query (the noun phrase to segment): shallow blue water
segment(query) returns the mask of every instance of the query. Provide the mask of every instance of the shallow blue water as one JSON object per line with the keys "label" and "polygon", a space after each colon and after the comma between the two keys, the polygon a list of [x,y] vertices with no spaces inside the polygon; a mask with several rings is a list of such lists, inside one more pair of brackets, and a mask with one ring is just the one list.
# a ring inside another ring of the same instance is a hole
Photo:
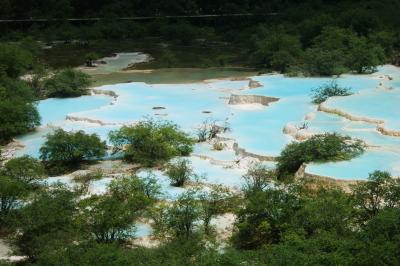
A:
{"label": "shallow blue water", "polygon": [[[288,78],[281,75],[268,75],[252,77],[264,86],[256,89],[244,90],[249,81],[209,81],[205,83],[156,85],[140,83],[117,84],[100,87],[100,89],[111,90],[119,95],[117,101],[110,105],[111,98],[104,96],[87,96],[70,99],[50,99],[39,102],[39,111],[42,116],[44,126],[39,131],[17,138],[27,147],[18,154],[28,154],[38,157],[38,151],[44,140],[44,136],[52,130],[47,124],[59,126],[67,130],[84,130],[89,133],[96,133],[103,139],[107,139],[108,133],[124,124],[134,122],[149,116],[173,121],[186,131],[194,135],[197,127],[205,120],[214,120],[220,123],[227,121],[232,130],[224,135],[235,139],[241,148],[256,154],[277,156],[284,147],[294,139],[290,136],[282,133],[286,124],[301,125],[308,113],[315,113],[315,118],[309,121],[309,131],[316,133],[335,132],[361,139],[371,146],[378,146],[382,152],[369,151],[361,157],[350,162],[346,162],[313,166],[308,168],[312,173],[334,177],[352,179],[365,178],[367,173],[374,168],[387,169],[395,174],[399,163],[397,155],[400,151],[400,138],[385,136],[378,132],[375,125],[362,122],[353,122],[338,116],[316,111],[318,107],[311,103],[311,91],[332,79],[326,78]],[[355,94],[353,96],[337,98],[328,102],[336,107],[358,115],[374,117],[386,120],[389,127],[400,127],[399,91],[396,87],[400,81],[400,69],[384,65],[376,75],[345,75],[337,80],[340,86],[350,87]],[[239,186],[241,174],[235,170],[219,168],[197,158],[192,158],[194,167],[205,172],[209,183],[222,183],[229,186]],[[227,104],[231,93],[270,96],[277,97],[281,99],[267,106],[232,106]],[[206,155],[218,160],[231,161],[237,159],[233,151],[213,151],[208,145],[196,145],[195,154]],[[183,190],[166,186],[169,181],[161,173],[157,173],[164,185],[169,198],[176,198]],[[110,125],[102,125],[93,123],[65,121],[67,115],[80,119],[99,120]],[[375,88],[380,83],[392,86],[394,90],[389,92]],[[378,75],[391,75],[392,80],[383,79]],[[363,168],[362,164],[369,165]],[[354,167],[349,166],[354,162]]]}

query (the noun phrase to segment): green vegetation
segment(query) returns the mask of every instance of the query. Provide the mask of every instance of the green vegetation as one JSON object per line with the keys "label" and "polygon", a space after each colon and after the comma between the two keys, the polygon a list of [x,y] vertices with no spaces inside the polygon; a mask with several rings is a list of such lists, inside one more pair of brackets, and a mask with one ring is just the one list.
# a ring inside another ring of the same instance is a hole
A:
{"label": "green vegetation", "polygon": [[[396,249],[398,245],[395,240],[399,235],[399,228],[391,226],[400,220],[398,205],[393,205],[393,201],[386,202],[384,193],[390,194],[393,199],[399,200],[398,188],[400,184],[397,179],[392,179],[388,173],[382,172],[374,172],[371,176],[369,181],[355,186],[352,193],[345,193],[341,189],[306,183],[294,183],[270,187],[256,193],[246,195],[245,207],[238,211],[237,232],[233,238],[236,246],[241,249],[253,250],[252,254],[268,265],[334,265],[338,264],[346,265],[395,264],[399,262]],[[372,214],[369,209],[360,206],[370,206],[371,198],[379,202],[379,209]],[[242,261],[256,261],[255,257],[251,259],[243,257]],[[359,220],[360,215],[369,214],[366,219]],[[367,191],[378,191],[378,193],[363,193]],[[381,191],[381,187],[385,187],[385,192]]]}
{"label": "green vegetation", "polygon": [[32,131],[34,128],[40,124],[40,117],[33,99],[34,99],[33,94],[29,87],[25,82],[11,79],[11,78],[4,76],[3,77],[0,72],[0,125],[1,123],[0,132],[0,144],[4,144],[10,141],[14,136]]}
{"label": "green vegetation", "polygon": [[72,132],[67,132],[61,129],[58,129],[47,135],[47,139],[43,146],[40,149],[40,157],[51,171],[57,173],[76,168],[84,161],[99,159],[105,155],[107,147],[105,142],[100,140],[100,138],[95,134],[90,135],[86,134],[82,131]]}
{"label": "green vegetation", "polygon": [[4,74],[9,77],[14,79],[19,77],[23,75],[32,67],[33,61],[33,55],[29,51],[24,49],[18,45],[6,44],[0,43],[0,74]]}
{"label": "green vegetation", "polygon": [[[104,195],[91,195],[87,189],[90,182],[104,177],[101,173],[92,173],[75,179],[84,187],[67,188],[59,184],[49,186],[41,181],[47,169],[52,174],[76,169],[84,163],[104,157],[108,146],[95,135],[88,135],[83,132],[66,132],[60,129],[50,134],[41,150],[41,162],[27,156],[12,159],[0,164],[0,234],[16,246],[18,253],[29,257],[16,265],[400,265],[400,181],[386,172],[377,171],[370,174],[369,180],[344,189],[321,182],[293,179],[294,175],[303,163],[348,160],[364,152],[364,143],[336,134],[316,135],[305,141],[291,143],[282,152],[277,161],[277,169],[272,170],[262,165],[253,165],[244,177],[245,185],[239,193],[211,184],[203,189],[193,185],[174,202],[160,199],[160,186],[153,174],[142,179],[134,174],[115,178]],[[258,1],[197,0],[160,2],[155,0],[141,1],[137,0],[95,1],[6,0],[0,2],[0,19],[103,17],[98,21],[68,23],[59,19],[48,22],[4,23],[0,29],[0,143],[5,144],[18,135],[34,130],[41,122],[34,101],[48,97],[73,97],[88,94],[89,76],[72,69],[53,71],[46,64],[57,69],[85,64],[90,68],[97,59],[115,52],[142,51],[150,54],[154,60],[133,67],[139,69],[186,67],[256,66],[260,72],[278,71],[292,75],[329,76],[350,72],[362,74],[374,72],[381,63],[400,63],[399,1]],[[183,186],[190,178],[192,170],[187,160],[170,161],[176,157],[190,155],[195,141],[171,122],[146,120],[134,126],[125,126],[109,135],[115,152],[120,152],[126,161],[140,164],[140,166],[165,168],[174,186]],[[138,221],[151,223],[158,246],[153,248],[137,247],[134,242],[136,225]],[[317,104],[332,96],[349,95],[350,89],[340,87],[334,81],[315,90],[312,101]],[[196,132],[200,141],[206,141],[229,129],[228,125],[220,126],[214,121],[206,121]],[[221,215],[236,218],[231,238],[228,230],[218,234],[213,225],[223,226],[226,221],[217,219]],[[253,12],[255,16],[209,16],[205,18],[162,18],[169,15],[236,14]],[[155,16],[159,18],[132,22],[121,18],[131,16]],[[169,70],[165,70],[165,80],[172,80]],[[268,12],[277,12],[275,16],[264,16]],[[160,82],[152,77],[146,78],[152,82]],[[123,76],[128,82],[133,76]]]}
{"label": "green vegetation", "polygon": [[89,87],[91,83],[89,75],[82,72],[78,70],[71,69],[66,69],[56,73],[52,76],[45,80],[44,85],[43,83],[45,97],[57,97],[61,98],[70,97],[76,97],[88,94],[87,88]]}
{"label": "green vegetation", "polygon": [[100,58],[98,54],[94,52],[91,52],[85,55],[86,62],[86,66],[89,67],[94,67],[94,61]]}
{"label": "green vegetation", "polygon": [[196,221],[200,220],[201,214],[201,206],[199,201],[195,197],[195,191],[190,191],[183,194],[173,203],[172,207],[167,209],[167,225],[173,236],[179,239],[187,240],[194,237],[198,230],[196,230]]}
{"label": "green vegetation", "polygon": [[336,80],[333,80],[321,86],[316,89],[313,90],[312,101],[315,104],[320,104],[326,101],[328,98],[336,96],[348,96],[352,94],[351,89],[349,88],[345,88],[341,87],[337,84]]}
{"label": "green vegetation", "polygon": [[131,176],[113,181],[109,186],[109,193],[103,196],[93,196],[81,202],[84,213],[82,218],[88,230],[98,242],[110,242],[126,240],[133,237],[135,230],[133,221],[143,215],[144,210],[152,204],[160,192],[157,190],[152,190],[150,194],[146,188],[146,182],[135,176]]}
{"label": "green vegetation", "polygon": [[174,162],[170,162],[166,167],[166,173],[171,181],[171,186],[182,187],[186,182],[190,181],[190,180],[193,175],[193,169],[192,169],[190,161],[186,159],[179,159]]}
{"label": "green vegetation", "polygon": [[277,160],[277,165],[278,177],[280,180],[284,180],[293,176],[303,163],[316,162],[339,161],[351,159],[363,153],[365,145],[359,140],[352,140],[350,137],[327,133],[320,135],[316,135],[305,141],[301,142],[294,142],[286,146],[282,151]]}
{"label": "green vegetation", "polygon": [[18,157],[11,159],[4,164],[3,169],[4,174],[15,179],[21,180],[26,183],[33,183],[43,178],[46,174],[45,169],[42,163],[36,159],[29,156],[21,156],[23,157]]}
{"label": "green vegetation", "polygon": [[124,126],[120,129],[110,133],[110,140],[114,147],[114,152],[122,152],[125,160],[142,164],[146,166],[153,166],[167,161],[176,156],[188,156],[192,150],[193,141],[188,135],[180,130],[177,125],[167,121],[144,120],[133,126]]}
{"label": "green vegetation", "polygon": [[[109,194],[81,198],[79,192],[70,191],[59,185],[37,190],[28,198],[20,197],[26,204],[13,211],[14,215],[9,215],[8,229],[17,232],[14,242],[22,252],[30,257],[23,265],[121,265],[159,265],[160,261],[169,265],[190,263],[194,265],[241,265],[245,264],[266,265],[326,265],[341,265],[397,264],[400,232],[398,225],[400,218],[400,181],[391,177],[387,172],[372,172],[369,181],[352,186],[350,194],[336,187],[302,181],[291,183],[280,183],[271,178],[267,185],[242,195],[239,201],[235,200],[230,192],[220,186],[201,194],[194,190],[186,192],[176,201],[170,204],[156,203],[157,189],[151,195],[145,194],[146,180],[133,176],[122,177],[109,185]],[[128,248],[127,241],[134,238],[134,223],[141,217],[155,210],[159,213],[159,226],[167,236],[157,248]],[[227,212],[235,212],[237,216],[232,244],[219,253],[213,243],[210,224],[212,218]],[[1,191],[6,189],[1,185]]]}

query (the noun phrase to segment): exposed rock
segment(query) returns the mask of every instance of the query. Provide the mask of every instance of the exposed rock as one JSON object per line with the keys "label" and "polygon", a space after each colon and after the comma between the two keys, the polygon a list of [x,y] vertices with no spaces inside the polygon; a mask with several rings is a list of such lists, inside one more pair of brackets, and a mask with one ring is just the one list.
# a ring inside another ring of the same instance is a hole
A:
{"label": "exposed rock", "polygon": [[118,96],[114,91],[108,90],[95,89],[91,89],[91,90],[93,94],[102,95],[110,96],[114,98],[117,98]]}
{"label": "exposed rock", "polygon": [[306,140],[310,138],[314,135],[313,133],[307,130],[299,130],[296,134],[295,136],[296,140],[297,140],[301,141]]}
{"label": "exposed rock", "polygon": [[293,136],[295,136],[296,135],[298,130],[295,126],[291,124],[287,124],[283,129],[283,133],[286,134]]}
{"label": "exposed rock", "polygon": [[232,94],[230,97],[229,102],[228,104],[232,105],[249,104],[260,104],[266,106],[268,106],[270,103],[275,102],[279,100],[279,98],[265,96],[255,95],[236,95]]}
{"label": "exposed rock", "polygon": [[67,115],[66,118],[66,120],[74,121],[79,122],[86,122],[96,124],[98,124],[102,126],[109,125],[118,125],[118,123],[104,122],[100,120],[90,118],[86,118],[76,117],[71,115]]}
{"label": "exposed rock", "polygon": [[248,85],[250,89],[254,89],[257,88],[262,87],[262,84],[260,82],[250,79],[249,84],[250,85]]}
{"label": "exposed rock", "polygon": [[400,137],[400,130],[392,130],[385,127],[385,121],[380,119],[356,116],[337,109],[331,108],[328,107],[321,103],[318,109],[321,111],[338,115],[346,118],[352,121],[360,121],[378,125],[377,126],[376,130],[377,129],[381,134],[391,136]]}

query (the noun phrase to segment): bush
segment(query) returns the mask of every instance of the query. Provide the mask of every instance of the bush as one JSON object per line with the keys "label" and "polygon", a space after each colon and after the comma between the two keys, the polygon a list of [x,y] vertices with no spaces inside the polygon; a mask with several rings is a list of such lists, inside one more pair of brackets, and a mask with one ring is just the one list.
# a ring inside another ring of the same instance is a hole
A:
{"label": "bush", "polygon": [[11,78],[16,78],[26,73],[32,65],[33,61],[33,56],[29,51],[24,49],[17,45],[10,44],[6,44],[0,43],[0,69],[4,71],[7,76]]}
{"label": "bush", "polygon": [[26,183],[30,183],[40,179],[45,176],[45,170],[41,162],[31,157],[27,156],[21,156],[23,157],[14,158],[5,163],[3,171],[6,175]]}
{"label": "bush", "polygon": [[316,135],[303,142],[294,142],[286,146],[282,151],[277,160],[278,179],[285,179],[292,176],[300,167],[303,163],[316,162],[338,161],[349,160],[363,153],[364,152],[365,144],[359,140],[353,140],[349,137],[345,136],[341,136],[335,133],[325,133],[327,134]]}
{"label": "bush", "polygon": [[167,225],[170,230],[175,238],[187,240],[195,236],[196,222],[201,218],[201,205],[197,199],[194,191],[188,191],[183,194],[174,202],[172,206],[167,209]]}
{"label": "bush", "polygon": [[55,73],[55,75],[47,79],[44,84],[44,91],[46,97],[57,97],[61,98],[70,97],[76,97],[88,94],[87,88],[89,87],[91,83],[89,75],[82,72],[78,70],[71,69],[67,69],[60,72]]}
{"label": "bush", "polygon": [[40,116],[37,110],[35,103],[33,102],[34,98],[31,90],[25,82],[17,80],[13,80],[6,77],[2,77],[0,72],[0,144],[6,143],[11,140],[14,136],[26,133],[32,130],[37,126],[40,125]]}
{"label": "bush", "polygon": [[276,180],[276,171],[271,169],[264,165],[260,164],[255,164],[250,167],[247,172],[243,177],[244,181],[244,185],[243,189],[247,194],[252,193],[256,191],[262,191],[266,188],[275,180]]}
{"label": "bush", "polygon": [[321,86],[316,89],[313,90],[312,101],[315,104],[320,104],[326,101],[329,97],[338,96],[348,96],[352,94],[351,89],[349,88],[341,87],[337,84],[336,80],[333,80]]}
{"label": "bush", "polygon": [[59,129],[47,135],[47,139],[43,146],[40,149],[40,158],[49,166],[52,171],[60,172],[78,167],[83,161],[99,159],[105,155],[107,147],[105,141],[101,141],[99,137],[95,134],[90,135],[86,134],[82,131],[72,132],[67,132],[61,129]]}
{"label": "bush", "polygon": [[175,162],[169,163],[167,167],[166,173],[171,181],[171,185],[174,186],[179,187],[183,186],[186,182],[190,180],[190,179],[193,174],[193,169],[192,169],[190,161],[186,159],[180,159]]}
{"label": "bush", "polygon": [[149,195],[148,190],[148,181],[135,176],[127,176],[111,182],[108,188],[109,192],[101,196],[93,196],[83,201],[84,211],[84,220],[88,230],[92,233],[96,240],[100,242],[110,242],[118,240],[125,240],[134,236],[134,225],[135,221],[143,212],[148,207],[155,202],[155,198],[160,191],[152,185],[153,189]]}
{"label": "bush", "polygon": [[304,66],[305,72],[313,76],[325,76],[340,75],[348,70],[343,66],[345,60],[343,57],[342,53],[336,50],[326,50],[319,48],[310,48],[305,51],[304,60]]}
{"label": "bush", "polygon": [[153,166],[159,163],[163,163],[176,156],[187,156],[192,152],[194,141],[185,133],[181,131],[177,125],[167,121],[162,121],[147,120],[139,122],[137,125],[131,126],[124,126],[120,129],[110,133],[110,140],[114,147],[114,152],[122,151],[125,161],[141,163],[146,166]]}

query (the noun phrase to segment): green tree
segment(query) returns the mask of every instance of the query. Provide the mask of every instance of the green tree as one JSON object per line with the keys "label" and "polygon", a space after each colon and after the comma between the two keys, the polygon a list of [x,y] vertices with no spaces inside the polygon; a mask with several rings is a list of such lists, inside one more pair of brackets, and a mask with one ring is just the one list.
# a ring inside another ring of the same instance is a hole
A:
{"label": "green tree", "polygon": [[57,129],[52,133],[48,134],[46,141],[40,149],[40,157],[53,171],[58,172],[77,167],[83,162],[86,161],[99,159],[105,155],[107,147],[105,141],[101,141],[99,137],[95,134],[87,135],[83,131],[71,132],[67,132],[61,129]]}
{"label": "green tree", "polygon": [[325,76],[340,75],[348,70],[344,67],[344,62],[345,60],[341,52],[336,50],[326,50],[319,48],[308,48],[304,54],[304,70],[309,74],[313,76]]}
{"label": "green tree", "polygon": [[16,78],[26,73],[32,66],[33,61],[33,57],[31,53],[17,45],[13,44],[8,44],[0,43],[0,67],[4,70],[8,77],[12,78]]}
{"label": "green tree", "polygon": [[255,51],[253,55],[257,63],[263,65],[261,66],[268,67],[280,71],[285,72],[288,67],[296,63],[298,59],[302,52],[302,48],[301,43],[298,37],[292,34],[288,34],[281,29],[273,30],[268,30],[263,27],[257,35],[257,36],[261,35],[261,37],[257,37]]}
{"label": "green tree", "polygon": [[271,169],[268,167],[264,165],[260,164],[256,164],[251,166],[243,177],[244,181],[245,181],[244,185],[243,190],[246,194],[250,194],[257,191],[262,191],[269,186],[272,182],[276,180],[276,171]]}
{"label": "green tree", "polygon": [[22,202],[27,196],[29,193],[29,188],[28,184],[27,184],[22,181],[8,176],[1,172],[0,173],[0,228],[5,221],[4,220],[9,213],[14,210],[21,206]]}
{"label": "green tree", "polygon": [[193,169],[189,160],[185,159],[179,159],[177,160],[169,163],[166,167],[166,173],[169,178],[171,181],[171,185],[174,186],[179,187],[184,186],[186,182],[190,181],[190,180],[193,175]]}
{"label": "green tree", "polygon": [[102,242],[112,242],[118,240],[125,240],[134,236],[135,220],[154,202],[160,191],[152,189],[151,194],[147,188],[148,182],[135,176],[129,176],[113,181],[109,186],[109,193],[101,196],[93,196],[85,200],[81,203],[84,209],[83,222],[88,231],[92,233],[97,241]]}
{"label": "green tree", "polygon": [[376,215],[382,210],[386,208],[400,208],[400,180],[393,178],[388,172],[376,171],[369,175],[368,181],[355,185],[352,189],[353,195],[357,208],[357,212],[358,216],[361,221],[367,221]]}
{"label": "green tree", "polygon": [[34,129],[36,126],[40,125],[40,116],[37,110],[36,105],[33,101],[34,97],[32,92],[25,82],[8,78],[0,75],[0,125],[1,123],[0,132],[0,143],[6,143],[11,140],[14,136],[28,132]]}
{"label": "green tree", "polygon": [[364,230],[360,232],[359,237],[364,243],[354,260],[356,265],[396,265],[400,263],[400,208],[389,208],[381,211],[368,222]]}
{"label": "green tree", "polygon": [[82,72],[78,70],[71,69],[67,69],[56,73],[51,77],[47,79],[44,83],[44,89],[46,97],[58,97],[62,98],[67,97],[76,97],[88,94],[88,88],[91,83],[89,75]]}
{"label": "green tree", "polygon": [[301,199],[298,198],[296,194],[290,192],[290,190],[284,188],[276,187],[274,188],[268,188],[263,191],[258,191],[251,194],[246,198],[245,205],[244,207],[238,210],[236,224],[237,229],[233,239],[235,246],[241,249],[252,249],[260,247],[263,245],[277,243],[281,240],[281,236],[288,228],[293,215],[300,206]]}
{"label": "green tree", "polygon": [[23,206],[18,212],[13,223],[15,229],[19,232],[16,236],[16,245],[23,253],[33,259],[39,256],[41,253],[49,248],[56,249],[63,247],[79,239],[79,234],[77,234],[77,227],[76,218],[78,209],[76,203],[76,194],[63,187],[59,184],[50,189],[37,194],[31,199],[29,203]]}
{"label": "green tree", "polygon": [[31,183],[38,180],[42,179],[45,175],[45,171],[44,167],[41,162],[36,159],[29,156],[24,156],[20,157],[14,158],[8,161],[4,165],[4,173],[8,176],[26,183]]}
{"label": "green tree", "polygon": [[294,142],[288,145],[282,150],[280,155],[277,160],[277,165],[278,179],[284,180],[292,176],[300,167],[303,163],[316,162],[338,161],[349,160],[363,153],[365,145],[361,140],[353,140],[347,136],[342,136],[335,133],[326,133],[319,135],[315,135],[303,142]]}
{"label": "green tree", "polygon": [[93,67],[94,65],[94,61],[98,59],[99,59],[99,55],[96,53],[92,52],[85,55],[86,62],[86,66],[89,67]]}
{"label": "green tree", "polygon": [[190,154],[194,141],[185,133],[181,131],[177,125],[166,121],[144,120],[133,126],[124,126],[119,130],[111,132],[109,137],[111,142],[114,146],[114,152],[123,151],[124,159],[131,162],[137,162],[147,166],[152,166],[167,161],[176,156],[186,156]]}
{"label": "green tree", "polygon": [[360,74],[365,73],[370,73],[376,71],[376,67],[384,62],[385,57],[383,48],[379,45],[374,44],[370,42],[364,37],[357,37],[352,40],[350,51],[349,50],[348,66],[351,70],[355,71]]}
{"label": "green tree", "polygon": [[179,197],[167,211],[167,222],[168,226],[173,234],[173,236],[179,239],[187,240],[195,236],[196,222],[201,218],[201,207],[199,202],[196,198],[196,191],[187,191]]}
{"label": "green tree", "polygon": [[223,214],[233,209],[236,202],[230,190],[220,185],[213,187],[211,191],[200,194],[201,210],[201,214],[200,216],[202,220],[205,234],[209,234],[211,230],[210,225],[211,220],[217,215]]}

